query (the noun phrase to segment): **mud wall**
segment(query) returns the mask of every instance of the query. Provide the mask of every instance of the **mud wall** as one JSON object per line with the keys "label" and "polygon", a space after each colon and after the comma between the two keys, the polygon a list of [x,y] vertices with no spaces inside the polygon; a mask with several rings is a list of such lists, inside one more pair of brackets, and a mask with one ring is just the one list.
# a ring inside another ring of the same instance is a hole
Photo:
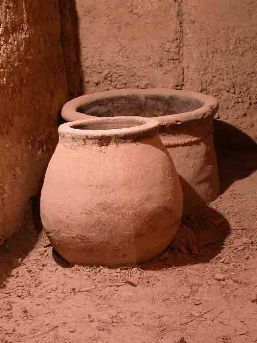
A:
{"label": "mud wall", "polygon": [[253,137],[257,138],[257,85],[256,81],[257,73],[257,0],[150,0],[146,1],[136,0],[76,0],[80,41],[80,50],[84,92],[90,92],[104,90],[112,88],[135,87],[170,87],[200,91],[217,96],[220,101],[220,109],[218,116],[222,119],[238,127]]}
{"label": "mud wall", "polygon": [[184,44],[184,61],[185,87],[209,93],[219,98],[220,102],[220,110],[218,114],[219,118],[238,127],[256,139],[257,137],[257,84],[256,80],[257,74],[257,1],[249,0],[184,0],[182,6],[183,10]]}
{"label": "mud wall", "polygon": [[0,0],[0,115],[1,119],[0,134],[0,235],[8,235],[19,227],[22,218],[29,203],[29,198],[36,194],[46,166],[55,146],[57,139],[57,116],[60,109],[67,96],[66,83],[60,37],[59,4],[57,0],[39,0],[35,1],[21,0]]}

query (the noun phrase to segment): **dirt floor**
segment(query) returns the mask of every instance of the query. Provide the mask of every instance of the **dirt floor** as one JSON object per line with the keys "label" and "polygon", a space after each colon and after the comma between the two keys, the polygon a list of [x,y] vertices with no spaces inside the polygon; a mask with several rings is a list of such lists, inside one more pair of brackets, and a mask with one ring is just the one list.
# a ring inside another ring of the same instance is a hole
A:
{"label": "dirt floor", "polygon": [[37,234],[34,228],[35,219],[29,213],[26,222],[30,219],[31,225],[22,230],[0,248],[0,343],[54,342],[59,343],[106,342],[200,343],[225,342],[257,342],[257,161],[256,152],[235,151],[231,147],[220,156],[220,172],[222,180],[223,194],[198,218],[187,218],[173,246],[159,258],[144,265],[128,268],[111,269],[99,267],[88,267],[70,266],[53,254],[51,246],[43,233]]}

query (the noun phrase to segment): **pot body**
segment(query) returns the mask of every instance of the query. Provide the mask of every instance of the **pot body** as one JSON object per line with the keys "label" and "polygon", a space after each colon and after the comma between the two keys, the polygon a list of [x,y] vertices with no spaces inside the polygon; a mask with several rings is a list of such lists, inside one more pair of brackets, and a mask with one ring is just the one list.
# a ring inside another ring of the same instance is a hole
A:
{"label": "pot body", "polygon": [[217,162],[213,138],[213,125],[211,116],[197,121],[192,121],[185,123],[168,126],[163,125],[161,129],[161,138],[163,143],[167,149],[174,162],[177,171],[180,176],[181,183],[184,195],[184,200],[183,215],[189,215],[199,213],[202,209],[219,195],[220,188]]}
{"label": "pot body", "polygon": [[63,258],[72,263],[83,264],[118,265],[142,262],[151,258],[162,252],[169,245],[176,233],[180,221],[182,209],[182,194],[180,182],[171,159],[156,132],[147,137],[139,137],[132,139],[101,139],[89,140],[85,138],[76,140],[76,137],[60,137],[56,150],[49,164],[46,174],[41,196],[41,214],[42,222],[50,240],[57,251]]}
{"label": "pot body", "polygon": [[70,121],[84,118],[91,119],[95,117],[123,115],[125,116],[129,115],[150,117],[154,117],[160,121],[161,125],[161,138],[169,153],[180,176],[184,197],[183,215],[189,215],[194,214],[200,211],[219,195],[220,187],[215,148],[213,141],[213,118],[218,108],[218,104],[215,98],[197,92],[181,91],[169,89],[125,89],[97,93],[81,96],[66,103],[63,108],[62,115],[66,120]]}

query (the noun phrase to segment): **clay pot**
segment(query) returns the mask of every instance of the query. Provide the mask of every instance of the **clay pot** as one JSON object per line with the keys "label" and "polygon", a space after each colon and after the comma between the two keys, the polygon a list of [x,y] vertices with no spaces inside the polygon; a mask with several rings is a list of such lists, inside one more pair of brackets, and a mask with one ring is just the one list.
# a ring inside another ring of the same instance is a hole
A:
{"label": "clay pot", "polygon": [[137,117],[117,117],[112,118],[78,121],[64,124],[59,127],[59,142],[47,170],[41,196],[41,214],[42,222],[50,240],[57,251],[64,259],[72,263],[83,264],[118,265],[143,262],[157,255],[166,249],[175,235],[181,218],[182,206],[182,192],[180,182],[171,159],[160,139],[158,134],[159,124],[157,120]]}
{"label": "clay pot", "polygon": [[177,171],[180,176],[184,195],[184,214],[193,214],[199,211],[218,196],[219,192],[219,180],[217,166],[216,155],[213,140],[213,118],[218,108],[218,104],[215,98],[200,93],[167,89],[149,89],[145,90],[135,89],[129,89],[125,90],[119,90],[109,91],[86,95],[74,99],[66,103],[63,108],[62,113],[63,118],[69,121],[88,118],[99,117],[107,117],[120,115],[127,116],[157,117],[161,124],[160,132],[162,141],[168,150],[175,165]]}

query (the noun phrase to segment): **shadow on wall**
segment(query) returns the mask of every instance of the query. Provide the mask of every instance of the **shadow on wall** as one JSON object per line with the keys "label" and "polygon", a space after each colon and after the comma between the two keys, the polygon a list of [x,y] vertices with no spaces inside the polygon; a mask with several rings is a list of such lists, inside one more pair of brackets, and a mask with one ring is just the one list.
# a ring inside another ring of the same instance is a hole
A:
{"label": "shadow on wall", "polygon": [[83,93],[83,75],[81,61],[80,56],[81,56],[79,35],[78,22],[78,17],[76,7],[76,0],[59,0],[60,16],[61,20],[60,24],[62,49],[63,49],[63,56],[65,65],[69,96],[71,98],[77,97]]}
{"label": "shadow on wall", "polygon": [[255,141],[239,129],[231,125],[220,120],[214,120],[214,138],[218,161],[219,171],[221,182],[221,192],[223,192],[232,184],[236,181],[244,178],[250,175],[257,170],[257,145]]}

